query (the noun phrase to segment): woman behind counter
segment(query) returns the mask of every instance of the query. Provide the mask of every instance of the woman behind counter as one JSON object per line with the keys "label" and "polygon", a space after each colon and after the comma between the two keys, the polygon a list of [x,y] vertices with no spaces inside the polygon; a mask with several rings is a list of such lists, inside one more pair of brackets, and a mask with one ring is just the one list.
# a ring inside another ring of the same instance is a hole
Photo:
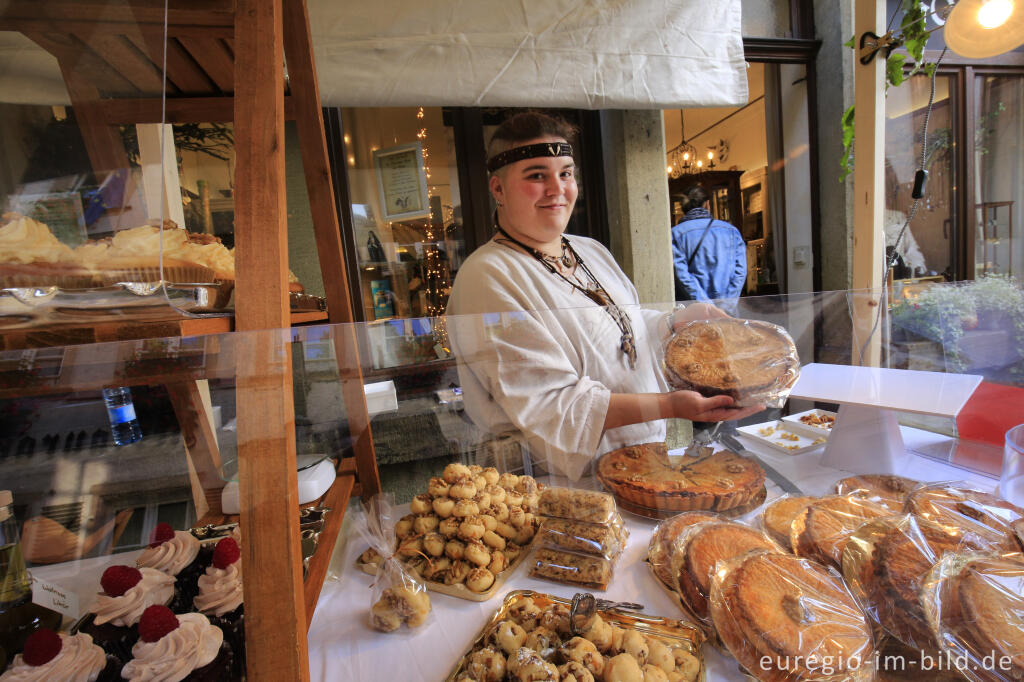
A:
{"label": "woman behind counter", "polygon": [[[467,412],[478,426],[494,435],[521,432],[536,459],[545,461],[547,469],[578,480],[597,455],[628,445],[665,440],[665,418],[673,417],[708,422],[742,418],[762,408],[735,408],[729,396],[706,398],[693,391],[667,391],[656,354],[669,332],[666,314],[641,308],[635,288],[599,241],[564,234],[578,194],[571,144],[574,129],[562,120],[532,111],[513,116],[497,128],[488,147],[489,188],[497,204],[494,238],[469,255],[456,276],[447,309],[448,321]],[[673,324],[725,314],[704,303],[677,310]]]}

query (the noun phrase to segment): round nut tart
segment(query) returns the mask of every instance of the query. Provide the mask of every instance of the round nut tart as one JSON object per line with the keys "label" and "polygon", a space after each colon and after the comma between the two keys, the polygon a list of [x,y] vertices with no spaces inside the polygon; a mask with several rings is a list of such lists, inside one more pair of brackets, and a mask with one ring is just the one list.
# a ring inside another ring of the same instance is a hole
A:
{"label": "round nut tart", "polygon": [[835,484],[835,493],[839,495],[855,494],[860,497],[865,497],[879,503],[895,512],[902,511],[906,497],[913,489],[920,485],[919,481],[895,475],[879,474],[868,474],[851,476],[840,480]]}
{"label": "round nut tart", "polygon": [[869,500],[853,497],[824,497],[809,504],[794,520],[791,527],[790,542],[795,554],[815,559],[827,565],[841,567],[842,553],[847,541],[852,533],[865,522],[891,513],[888,509]]}
{"label": "round nut tart", "polygon": [[674,541],[686,528],[697,523],[717,520],[721,518],[712,513],[704,512],[687,512],[670,517],[658,525],[651,538],[649,545],[647,558],[658,578],[667,586],[674,589],[675,583],[671,568],[671,551]]}
{"label": "round nut tart", "polygon": [[[756,671],[758,680],[774,682],[805,679],[828,681],[871,679],[872,672],[873,648],[872,629],[864,614],[839,577],[818,563],[788,554],[762,552],[749,554],[728,564],[725,571],[719,571],[712,583],[710,605],[713,622],[723,642],[747,671]],[[859,660],[862,664],[854,670],[854,663],[832,668],[834,674],[827,674],[821,666],[812,672],[805,667],[809,660],[853,662]]]}
{"label": "round nut tart", "polygon": [[793,521],[808,505],[821,498],[802,496],[790,496],[780,498],[767,505],[762,514],[762,523],[768,535],[778,542],[786,549],[790,549],[790,532]]}
{"label": "round nut tart", "polygon": [[908,495],[906,506],[907,511],[954,532],[961,531],[965,534],[973,534],[985,541],[1012,552],[1019,549],[1012,526],[1013,522],[1024,517],[1024,510],[992,494],[965,487],[942,484],[921,486]]}
{"label": "round nut tart", "polygon": [[666,346],[665,355],[666,377],[670,385],[677,389],[694,390],[705,396],[729,395],[740,404],[761,402],[772,394],[791,388],[798,376],[799,363],[794,343],[782,328],[765,322],[727,318],[690,322],[677,330]]}
{"label": "round nut tart", "polygon": [[597,465],[598,477],[615,495],[631,503],[650,509],[678,511],[724,511],[740,507],[750,502],[764,490],[764,470],[754,461],[725,450],[703,457],[684,455],[675,464],[669,460],[665,443],[649,443],[619,449],[603,455]]}
{"label": "round nut tart", "polygon": [[707,596],[710,590],[710,575],[719,561],[739,556],[747,552],[760,549],[774,551],[778,550],[762,532],[735,522],[723,521],[702,524],[683,534],[677,542],[673,552],[672,561],[673,574],[676,579],[679,593],[696,616],[706,619],[708,615]]}

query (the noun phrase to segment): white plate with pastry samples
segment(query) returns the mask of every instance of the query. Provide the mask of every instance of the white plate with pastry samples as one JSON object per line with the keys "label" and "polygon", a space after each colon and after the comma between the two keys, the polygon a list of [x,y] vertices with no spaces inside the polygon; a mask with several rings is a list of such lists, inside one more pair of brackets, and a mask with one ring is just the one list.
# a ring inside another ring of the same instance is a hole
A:
{"label": "white plate with pastry samples", "polygon": [[790,424],[782,420],[777,420],[739,427],[736,430],[743,436],[785,454],[794,455],[802,454],[820,447],[827,441],[825,435],[817,436],[794,430]]}
{"label": "white plate with pastry samples", "polygon": [[828,410],[812,409],[803,412],[782,417],[782,421],[786,422],[792,430],[815,437],[822,436],[826,438],[830,435],[835,424],[837,414]]}

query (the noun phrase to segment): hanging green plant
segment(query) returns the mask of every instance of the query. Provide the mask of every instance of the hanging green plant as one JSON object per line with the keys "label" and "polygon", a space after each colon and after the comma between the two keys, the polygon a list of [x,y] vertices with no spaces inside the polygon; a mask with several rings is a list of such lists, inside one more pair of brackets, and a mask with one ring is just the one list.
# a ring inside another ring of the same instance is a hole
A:
{"label": "hanging green plant", "polygon": [[[890,86],[897,87],[911,77],[922,72],[930,78],[933,74],[937,64],[924,62],[924,51],[929,33],[926,27],[927,14],[918,0],[903,0],[901,7],[903,14],[898,35],[888,40],[889,34],[879,40],[886,40],[888,46],[881,48],[886,51],[885,85],[887,94]],[[853,150],[854,138],[854,107],[850,106],[844,113],[841,120],[843,151],[840,161],[841,171],[839,181],[843,182],[852,171],[854,166]],[[857,40],[855,35],[844,46],[857,50]],[[907,54],[893,53],[892,49],[901,45],[906,48]],[[905,66],[909,55],[914,65],[910,72],[905,72]]]}

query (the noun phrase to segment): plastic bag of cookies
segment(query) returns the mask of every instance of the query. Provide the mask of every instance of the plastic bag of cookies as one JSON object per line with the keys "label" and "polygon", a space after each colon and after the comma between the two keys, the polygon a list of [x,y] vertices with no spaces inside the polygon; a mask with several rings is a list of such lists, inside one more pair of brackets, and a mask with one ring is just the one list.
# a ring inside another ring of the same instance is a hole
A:
{"label": "plastic bag of cookies", "polygon": [[616,560],[624,548],[628,533],[620,516],[616,514],[608,524],[600,524],[552,517],[544,520],[538,533],[537,541],[539,546],[599,556],[611,560]]}
{"label": "plastic bag of cookies", "polygon": [[378,494],[365,503],[365,524],[359,524],[360,531],[364,539],[378,556],[376,577],[373,583],[369,621],[370,627],[382,632],[392,632],[404,625],[410,628],[415,628],[425,623],[431,611],[431,602],[425,585],[400,559],[404,549],[396,536],[393,497],[389,494]]}
{"label": "plastic bag of cookies", "polygon": [[606,589],[613,575],[613,563],[602,557],[548,548],[538,548],[533,558],[530,572],[530,576],[558,582],[589,587],[593,589],[602,590]]}
{"label": "plastic bag of cookies", "polygon": [[1000,554],[994,553],[948,553],[925,576],[922,592],[925,617],[939,644],[944,660],[949,661],[960,673],[973,682],[1009,682],[1024,679],[1024,620],[1024,560],[1019,553]]}
{"label": "plastic bag of cookies", "polygon": [[602,492],[561,487],[547,487],[540,494],[537,514],[541,516],[575,520],[601,524],[609,524],[618,513],[613,495]]}

